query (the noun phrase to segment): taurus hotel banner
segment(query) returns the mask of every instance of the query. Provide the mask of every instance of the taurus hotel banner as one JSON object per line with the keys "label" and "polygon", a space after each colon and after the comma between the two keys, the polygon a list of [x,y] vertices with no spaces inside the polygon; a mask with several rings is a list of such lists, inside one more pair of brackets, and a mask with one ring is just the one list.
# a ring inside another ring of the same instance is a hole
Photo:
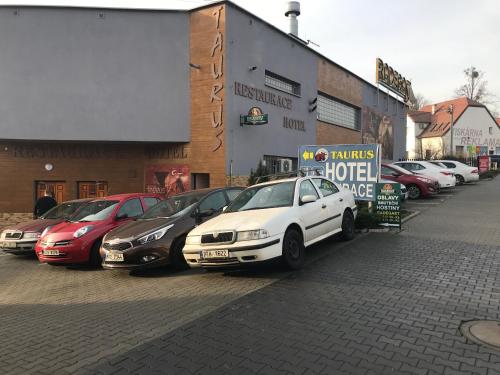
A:
{"label": "taurus hotel banner", "polygon": [[321,145],[301,146],[299,149],[299,169],[306,171],[310,176],[318,172],[322,175],[338,183],[344,187],[352,191],[356,200],[372,201],[376,201],[375,189],[379,174],[380,166],[380,145],[376,144],[356,144],[352,145]]}

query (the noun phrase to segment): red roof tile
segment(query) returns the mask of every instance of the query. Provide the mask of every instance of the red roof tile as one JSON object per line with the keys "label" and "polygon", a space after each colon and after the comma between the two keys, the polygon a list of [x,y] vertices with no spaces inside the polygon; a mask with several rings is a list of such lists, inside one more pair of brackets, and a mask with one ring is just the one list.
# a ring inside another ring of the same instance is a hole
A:
{"label": "red roof tile", "polygon": [[[425,106],[418,111],[421,112],[427,112],[430,116],[430,124],[421,134],[418,138],[440,137],[447,133],[450,128],[451,115],[448,112],[449,105],[453,105],[453,113],[454,121],[457,121],[458,119],[469,106],[484,106],[481,104],[465,97],[461,97],[432,105]],[[434,114],[432,114],[433,105],[435,108]]]}

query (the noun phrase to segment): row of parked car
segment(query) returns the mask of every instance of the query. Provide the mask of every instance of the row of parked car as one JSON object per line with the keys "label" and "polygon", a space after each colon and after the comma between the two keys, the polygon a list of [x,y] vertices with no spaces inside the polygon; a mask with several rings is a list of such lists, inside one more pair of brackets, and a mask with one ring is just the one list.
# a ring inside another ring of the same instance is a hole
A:
{"label": "row of parked car", "polygon": [[52,265],[90,263],[108,269],[141,269],[171,264],[180,269],[191,267],[218,267],[239,266],[279,259],[291,269],[300,268],[305,258],[304,248],[339,232],[346,241],[354,237],[354,225],[357,209],[352,193],[338,184],[320,176],[278,180],[253,186],[246,189],[237,187],[198,190],[174,196],[166,199],[154,194],[121,194],[93,200],[78,200],[66,202],[54,208],[38,219],[3,231],[0,238],[0,249],[13,254],[28,254],[34,251],[40,262]]}
{"label": "row of parked car", "polygon": [[[86,264],[101,265],[106,269],[143,269],[171,264],[180,270],[189,267],[215,268],[239,266],[279,259],[290,269],[301,268],[305,258],[305,248],[337,233],[345,240],[353,239],[357,208],[351,191],[322,176],[304,176],[262,183],[247,188],[233,187],[195,190],[165,199],[161,195],[139,193],[115,195],[92,200],[74,200],[58,205],[38,219],[4,230],[0,237],[0,248],[7,252],[18,255],[35,253],[40,262],[51,264]],[[455,186],[456,181],[460,183],[477,180],[477,169],[454,162],[442,161],[429,162],[419,161],[408,161],[382,165],[381,175],[383,179],[398,182],[407,186],[409,198],[414,199],[438,193],[440,189]]]}
{"label": "row of parked car", "polygon": [[478,169],[460,162],[451,160],[434,160],[430,161],[401,161],[390,164],[382,164],[381,169],[381,175],[383,179],[398,182],[406,187],[407,192],[410,199],[426,198],[436,194],[442,189],[453,188],[458,184],[462,184],[479,180],[479,176]]}

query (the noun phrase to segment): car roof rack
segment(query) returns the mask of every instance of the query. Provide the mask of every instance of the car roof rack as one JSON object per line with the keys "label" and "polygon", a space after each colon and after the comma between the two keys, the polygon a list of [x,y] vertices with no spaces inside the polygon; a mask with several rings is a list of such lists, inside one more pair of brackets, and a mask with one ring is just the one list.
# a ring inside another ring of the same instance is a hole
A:
{"label": "car roof rack", "polygon": [[320,176],[324,175],[322,173],[323,169],[320,167],[302,167],[299,171],[301,177],[311,176],[311,173],[309,172],[314,172],[315,177],[316,176]]}
{"label": "car roof rack", "polygon": [[292,178],[293,177],[297,177],[297,172],[295,171],[290,171],[292,172],[287,172],[271,174],[263,176],[260,176],[256,178],[255,184],[262,182],[274,181],[282,179]]}

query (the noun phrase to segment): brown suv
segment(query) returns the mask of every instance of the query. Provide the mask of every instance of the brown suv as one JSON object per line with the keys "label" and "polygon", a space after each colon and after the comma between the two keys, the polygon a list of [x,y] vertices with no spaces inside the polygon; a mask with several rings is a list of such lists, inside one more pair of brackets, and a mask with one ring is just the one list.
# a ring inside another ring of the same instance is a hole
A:
{"label": "brown suv", "polygon": [[223,208],[229,204],[245,188],[235,187],[203,189],[176,195],[157,204],[136,220],[113,230],[104,237],[100,252],[103,260],[102,265],[104,269],[123,269],[132,270],[150,268],[171,264],[178,269],[188,268],[182,253],[187,233],[202,222],[221,213]]}
{"label": "brown suv", "polygon": [[0,238],[0,249],[5,252],[17,255],[29,255],[34,254],[34,248],[36,243],[44,230],[62,222],[73,215],[78,209],[90,201],[92,199],[80,199],[65,202],[51,209],[36,220],[20,223],[14,226],[10,226],[1,233]]}

